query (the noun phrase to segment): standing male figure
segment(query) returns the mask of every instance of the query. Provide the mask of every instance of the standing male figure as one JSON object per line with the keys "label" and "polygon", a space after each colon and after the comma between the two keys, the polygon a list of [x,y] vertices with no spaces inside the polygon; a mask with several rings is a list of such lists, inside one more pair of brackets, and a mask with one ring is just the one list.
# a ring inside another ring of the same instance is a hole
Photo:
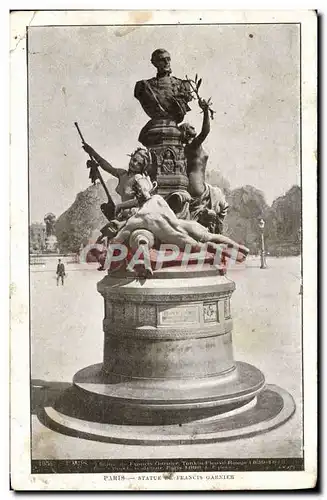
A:
{"label": "standing male figure", "polygon": [[59,280],[61,277],[61,284],[64,285],[65,270],[65,266],[64,265],[61,261],[61,259],[59,259],[58,262],[56,274],[57,274],[57,287],[59,284]]}

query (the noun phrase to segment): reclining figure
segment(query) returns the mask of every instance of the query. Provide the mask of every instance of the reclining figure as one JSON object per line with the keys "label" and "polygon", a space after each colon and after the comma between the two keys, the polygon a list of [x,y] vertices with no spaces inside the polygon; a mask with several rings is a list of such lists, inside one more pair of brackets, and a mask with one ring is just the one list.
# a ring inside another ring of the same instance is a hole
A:
{"label": "reclining figure", "polygon": [[[154,187],[149,177],[141,174],[136,174],[133,187],[135,194],[135,198],[119,205],[116,210],[134,207],[139,207],[127,221],[124,227],[122,227],[114,238],[114,243],[121,243],[128,242],[132,233],[136,230],[143,229],[150,231],[156,240],[162,243],[177,245],[182,251],[188,244],[196,251],[200,251],[202,244],[207,244],[209,252],[211,243],[214,252],[217,244],[222,244],[237,250],[237,255],[236,260],[240,262],[244,261],[249,252],[246,247],[237,243],[231,239],[223,235],[209,232],[209,229],[203,226],[195,220],[187,220],[179,219],[169,206],[162,196],[156,194],[152,194]],[[227,248],[226,252],[228,256]]]}

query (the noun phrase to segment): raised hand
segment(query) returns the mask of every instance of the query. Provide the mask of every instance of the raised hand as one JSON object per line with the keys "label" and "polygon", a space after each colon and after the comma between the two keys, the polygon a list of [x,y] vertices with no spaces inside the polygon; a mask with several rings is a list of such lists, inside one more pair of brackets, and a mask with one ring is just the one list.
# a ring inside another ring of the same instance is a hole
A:
{"label": "raised hand", "polygon": [[211,98],[207,101],[204,99],[200,98],[199,100],[198,98],[198,103],[200,108],[204,111],[208,111],[210,107],[211,102]]}
{"label": "raised hand", "polygon": [[203,113],[207,113],[209,112],[211,118],[213,120],[215,111],[211,108],[212,103],[210,97],[207,101],[201,98],[199,94],[199,89],[202,83],[202,78],[198,79],[198,75],[196,75],[194,80],[190,79],[189,79],[186,74],[186,82],[190,85],[191,91],[196,97],[198,101],[199,106],[202,110]]}

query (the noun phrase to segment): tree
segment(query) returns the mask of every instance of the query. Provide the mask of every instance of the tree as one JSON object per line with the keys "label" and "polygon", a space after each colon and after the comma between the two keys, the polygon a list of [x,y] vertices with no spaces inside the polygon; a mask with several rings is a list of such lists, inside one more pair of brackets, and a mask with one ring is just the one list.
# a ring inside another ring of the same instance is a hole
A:
{"label": "tree", "polygon": [[301,210],[301,188],[295,184],[286,194],[276,199],[273,203],[267,214],[266,237],[267,247],[274,253],[285,253],[285,249],[280,248],[282,245],[292,249],[291,254],[300,253]]}
{"label": "tree", "polygon": [[[100,206],[103,202],[107,201],[105,193],[101,184],[94,184],[78,194],[74,202],[69,209],[64,212],[57,220],[56,225],[56,233],[61,251],[64,252],[78,252],[82,243],[84,245],[89,241],[94,231],[99,229],[106,224],[107,220],[101,212]],[[114,193],[116,181],[110,178],[107,184],[109,192]],[[118,195],[114,195],[118,200]]]}
{"label": "tree", "polygon": [[231,191],[227,199],[230,206],[225,223],[225,233],[237,242],[244,244],[249,247],[251,252],[256,253],[259,247],[259,242],[258,223],[260,218],[265,218],[268,208],[264,195],[261,191],[250,185],[247,185]]}

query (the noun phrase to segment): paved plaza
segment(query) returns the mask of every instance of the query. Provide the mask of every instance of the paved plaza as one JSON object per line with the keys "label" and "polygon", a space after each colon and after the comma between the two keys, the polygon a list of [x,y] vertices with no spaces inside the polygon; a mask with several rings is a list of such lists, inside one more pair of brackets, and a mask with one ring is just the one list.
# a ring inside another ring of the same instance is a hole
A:
{"label": "paved plaza", "polygon": [[32,459],[132,458],[215,457],[224,458],[269,457],[298,457],[302,455],[301,444],[301,324],[300,257],[280,258],[268,258],[268,269],[260,270],[260,258],[250,257],[245,267],[234,268],[228,272],[228,277],[236,282],[236,290],[232,296],[232,314],[234,321],[233,339],[235,359],[253,364],[265,374],[267,383],[276,384],[287,390],[294,398],[297,408],[295,415],[284,425],[265,434],[249,438],[204,445],[158,446],[132,446],[98,442],[71,437],[57,433],[47,428],[38,420],[37,411],[43,405],[49,405],[62,390],[70,386],[74,374],[85,366],[101,362],[103,345],[102,321],[104,314],[103,300],[96,288],[96,284],[106,273],[96,271],[97,264],[83,265],[65,262],[67,277],[64,286],[56,286],[55,263],[31,266],[31,289],[32,429]]}

